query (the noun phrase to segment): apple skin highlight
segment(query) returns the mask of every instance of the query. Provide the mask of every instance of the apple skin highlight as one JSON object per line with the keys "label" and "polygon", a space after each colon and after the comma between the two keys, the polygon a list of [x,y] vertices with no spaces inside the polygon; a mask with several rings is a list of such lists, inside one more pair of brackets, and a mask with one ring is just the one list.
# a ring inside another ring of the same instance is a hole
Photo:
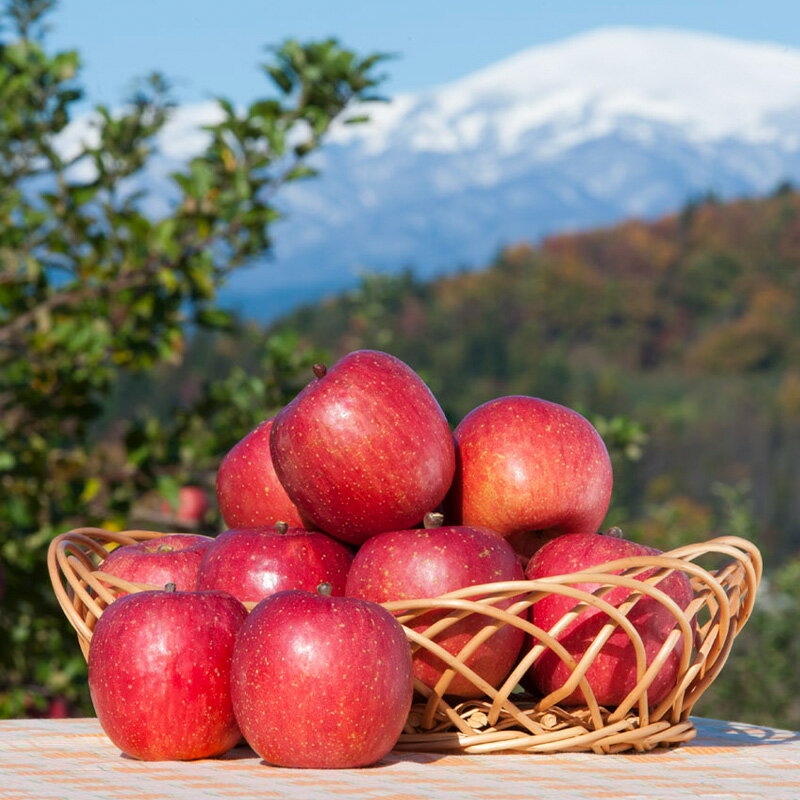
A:
{"label": "apple skin highlight", "polygon": [[410,648],[399,622],[383,607],[358,599],[328,596],[301,591],[286,591],[269,596],[254,608],[237,639],[232,666],[232,697],[237,718],[247,742],[265,761],[279,766],[303,768],[351,768],[371,765],[391,751],[401,733],[411,705],[413,686]]}
{"label": "apple skin highlight", "polygon": [[198,570],[197,589],[226,591],[243,602],[256,602],[279,591],[294,589],[314,591],[321,582],[330,582],[334,595],[343,595],[347,576],[353,557],[343,544],[322,533],[278,525],[263,528],[235,529],[221,533],[206,550]]}
{"label": "apple skin highlight", "polygon": [[421,521],[425,513],[437,507],[449,489],[455,469],[454,441],[447,420],[431,391],[410,367],[395,357],[379,351],[363,350],[348,354],[329,369],[317,364],[316,378],[275,417],[270,439],[271,456],[278,476],[287,493],[305,518],[327,533],[348,543],[360,544],[379,532],[410,528]]}
{"label": "apple skin highlight", "polygon": [[104,611],[93,632],[88,663],[90,695],[101,726],[113,743],[128,756],[147,761],[199,759],[221,754],[235,746],[241,737],[233,712],[230,689],[230,671],[236,635],[248,615],[244,605],[224,592],[145,591],[118,598]]}
{"label": "apple skin highlight", "polygon": [[224,457],[217,472],[216,493],[219,509],[225,523],[229,528],[248,528],[272,525],[282,520],[291,527],[306,528],[310,526],[289,498],[279,480],[272,462],[269,443],[274,417],[264,421],[240,440]]}
{"label": "apple skin highlight", "polygon": [[178,591],[192,591],[195,587],[199,566],[206,550],[214,540],[210,537],[194,534],[169,534],[162,537],[133,544],[123,545],[114,549],[100,565],[98,569],[130,582],[162,588],[168,583],[174,583]]}
{"label": "apple skin highlight", "polygon": [[612,465],[604,442],[590,422],[574,410],[552,402],[528,396],[507,396],[488,401],[465,416],[454,432],[457,451],[457,467],[452,487],[445,502],[448,520],[458,524],[491,528],[510,540],[515,549],[529,557],[543,543],[553,537],[569,533],[595,533],[600,529],[610,503],[613,480]]}

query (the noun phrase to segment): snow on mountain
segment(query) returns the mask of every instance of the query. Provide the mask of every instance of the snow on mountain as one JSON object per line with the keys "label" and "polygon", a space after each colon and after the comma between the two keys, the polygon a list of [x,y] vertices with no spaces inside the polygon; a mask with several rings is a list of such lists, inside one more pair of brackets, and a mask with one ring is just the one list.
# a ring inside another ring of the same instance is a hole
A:
{"label": "snow on mountain", "polygon": [[731,135],[742,135],[753,141],[788,142],[797,146],[797,135],[773,116],[800,101],[800,52],[774,45],[750,43],[704,34],[659,29],[609,28],[580,35],[558,43],[532,48],[456,82],[420,95],[400,97],[388,110],[375,115],[375,123],[366,131],[351,128],[350,139],[361,139],[370,155],[402,142],[412,149],[436,152],[455,152],[473,147],[491,137],[503,152],[512,153],[524,145],[524,136],[533,129],[558,123],[560,130],[545,150],[553,152],[593,137],[633,117],[681,128],[690,139],[709,142]]}
{"label": "snow on mountain", "polygon": [[[680,207],[687,199],[712,191],[724,197],[765,193],[784,180],[800,181],[800,50],[697,33],[665,29],[605,28],[529,49],[450,84],[396,97],[388,104],[369,107],[370,124],[340,127],[317,159],[322,177],[288,187],[281,200],[287,216],[275,229],[275,258],[238,274],[226,291],[230,303],[263,319],[295,303],[353,283],[362,269],[395,270],[411,264],[423,276],[486,262],[501,245],[558,231],[610,223],[631,216],[655,216]],[[183,158],[199,147],[196,129],[213,110],[206,106],[183,108],[162,148],[167,161]]]}

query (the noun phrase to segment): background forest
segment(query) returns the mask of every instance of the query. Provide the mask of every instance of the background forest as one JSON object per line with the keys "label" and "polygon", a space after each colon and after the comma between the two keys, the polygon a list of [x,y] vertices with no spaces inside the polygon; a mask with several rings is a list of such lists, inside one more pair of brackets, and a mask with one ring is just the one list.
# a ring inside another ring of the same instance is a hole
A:
{"label": "background forest", "polygon": [[220,310],[217,292],[229,273],[270,252],[275,193],[286,183],[314,176],[306,158],[322,144],[333,121],[347,119],[353,101],[370,101],[380,81],[378,55],[358,56],[334,42],[285,43],[264,68],[269,93],[241,110],[220,99],[223,121],[211,129],[207,149],[174,178],[178,199],[169,215],[154,220],[141,212],[145,190],[136,184],[172,107],[165,79],[152,75],[122,110],[96,109],[93,140],[68,156],[56,145],[80,96],[78,54],[48,53],[42,20],[53,4],[42,0],[8,2],[0,48],[0,554],[4,574],[0,618],[0,716],[89,712],[83,657],[53,598],[43,565],[50,538],[78,524],[218,531],[221,524],[213,503],[200,523],[186,523],[176,515],[179,487],[196,484],[212,495],[218,461],[240,437],[287,402],[309,377],[311,364],[363,347],[387,350],[408,362],[428,382],[454,425],[477,404],[503,394],[530,394],[570,405],[587,415],[603,434],[615,462],[615,497],[607,522],[662,549],[728,532],[756,540],[769,566],[757,608],[722,675],[695,710],[700,714],[800,729],[800,651],[795,634],[800,617],[800,194],[783,185],[770,197],[722,204],[710,196],[667,218],[507,247],[485,268],[422,283],[413,274],[366,275],[357,289],[292,313],[266,328]]}

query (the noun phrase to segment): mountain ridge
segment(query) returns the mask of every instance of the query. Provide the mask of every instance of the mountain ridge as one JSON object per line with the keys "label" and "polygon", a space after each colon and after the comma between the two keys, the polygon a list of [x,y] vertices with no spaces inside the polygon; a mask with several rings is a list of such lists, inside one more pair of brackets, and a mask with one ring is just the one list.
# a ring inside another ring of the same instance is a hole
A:
{"label": "mountain ridge", "polygon": [[[742,119],[726,119],[714,102],[717,97],[739,93],[738,101],[746,101],[751,118],[789,100],[795,103],[799,100],[796,77],[800,69],[800,51],[774,44],[744,41],[718,35],[662,27],[646,28],[610,26],[584,32],[554,43],[534,46],[454,81],[411,95],[399,95],[396,108],[386,113],[390,122],[414,104],[414,98],[438,98],[443,111],[452,115],[476,100],[519,99],[535,103],[543,92],[555,92],[559,99],[554,110],[579,89],[600,99],[612,91],[617,110],[624,112],[637,97],[648,91],[652,95],[635,110],[641,111],[643,106],[655,117],[685,123],[671,105],[678,104],[682,110],[703,121],[707,134],[741,128]],[[374,126],[347,131],[350,140],[367,140],[379,135],[382,111],[377,111]],[[741,71],[744,61],[749,71],[748,80],[735,87],[730,84],[731,72]],[[654,52],[662,58],[673,57],[666,74],[651,57]],[[692,85],[700,99],[686,104],[686,88]],[[718,74],[705,74],[699,83],[696,77],[717,63]],[[522,87],[516,79],[520,73],[529,77]],[[536,113],[524,121],[530,126],[538,121]],[[636,81],[627,84],[632,68],[636,68]],[[564,90],[565,76],[569,92]]]}
{"label": "mountain ridge", "polygon": [[[502,245],[521,240],[537,241],[547,234],[591,228],[629,218],[653,219],[711,191],[722,198],[765,195],[781,182],[800,182],[800,49],[669,28],[608,27],[585,32],[560,41],[529,48],[453,82],[396,97],[390,103],[370,105],[371,122],[360,126],[339,126],[312,162],[320,171],[319,179],[286,186],[277,199],[285,216],[273,229],[275,247],[271,257],[233,275],[221,299],[247,316],[268,320],[295,304],[354,285],[362,271],[393,272],[411,265],[423,278],[486,262]],[[180,108],[161,140],[161,155],[148,179],[153,187],[151,209],[155,214],[170,202],[169,171],[201,147],[200,125],[212,121],[215,110],[209,103]]]}

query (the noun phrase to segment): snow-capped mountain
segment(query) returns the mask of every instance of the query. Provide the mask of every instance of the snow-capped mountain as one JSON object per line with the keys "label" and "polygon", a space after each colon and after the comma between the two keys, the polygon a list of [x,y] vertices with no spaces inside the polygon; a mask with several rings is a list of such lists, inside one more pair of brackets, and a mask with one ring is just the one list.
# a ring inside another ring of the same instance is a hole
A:
{"label": "snow-capped mountain", "polygon": [[[525,51],[450,84],[394,98],[390,104],[370,107],[371,123],[339,130],[317,159],[322,178],[289,187],[282,198],[287,217],[275,230],[275,258],[239,274],[227,290],[228,300],[254,316],[267,317],[292,304],[353,283],[360,269],[395,270],[411,264],[420,275],[428,276],[465,266],[484,264],[501,245],[550,233],[608,223],[627,217],[659,215],[711,190],[722,197],[767,193],[783,180],[800,181],[800,50],[697,33],[660,29],[606,28]],[[171,155],[180,154],[181,141],[194,142],[189,121],[203,115],[187,111],[184,123],[177,122]]]}

